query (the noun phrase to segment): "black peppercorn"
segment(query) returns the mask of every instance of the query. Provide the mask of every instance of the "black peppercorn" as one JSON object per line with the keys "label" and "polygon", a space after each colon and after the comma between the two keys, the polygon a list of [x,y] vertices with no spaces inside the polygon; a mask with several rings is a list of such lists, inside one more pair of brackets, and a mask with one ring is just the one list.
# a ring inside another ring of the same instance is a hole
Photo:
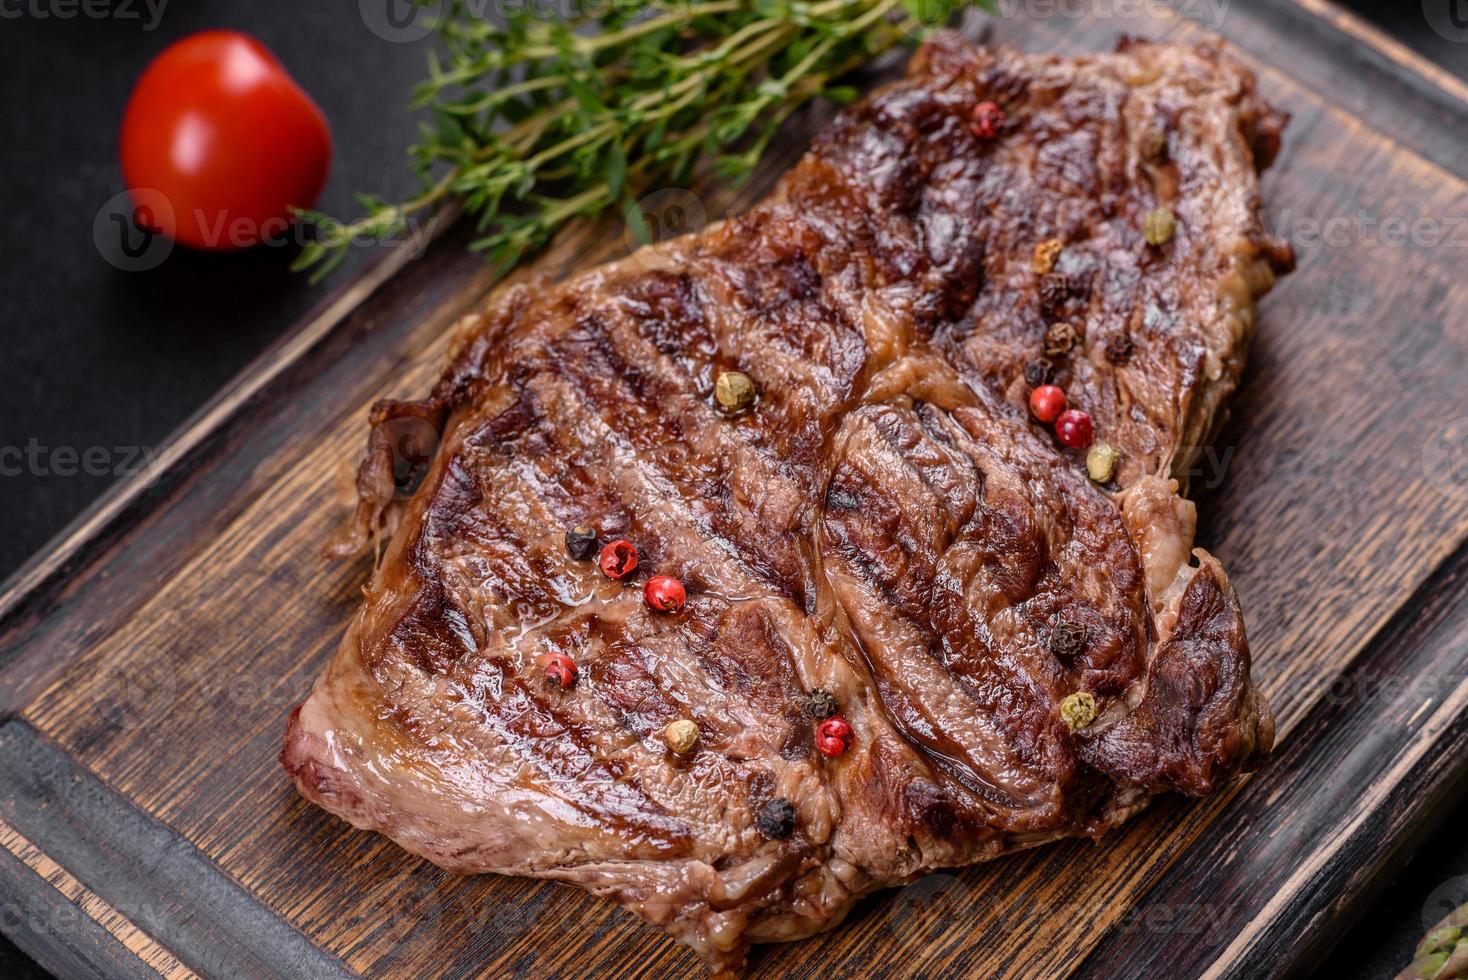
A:
{"label": "black peppercorn", "polygon": [[1108,360],[1112,363],[1118,365],[1124,364],[1130,357],[1133,347],[1132,341],[1125,335],[1117,334],[1109,338],[1105,346],[1105,353]]}
{"label": "black peppercorn", "polygon": [[806,716],[814,720],[823,720],[832,716],[839,710],[839,702],[833,694],[821,689],[815,689],[808,694],[803,705],[803,709]]}
{"label": "black peppercorn", "polygon": [[1070,277],[1060,273],[1051,273],[1043,277],[1040,282],[1039,290],[1042,306],[1045,310],[1053,312],[1059,310],[1070,298],[1074,291]]}
{"label": "black peppercorn", "polygon": [[1053,364],[1048,358],[1039,358],[1025,363],[1025,381],[1032,388],[1040,387],[1050,381]]}
{"label": "black peppercorn", "polygon": [[1056,656],[1068,658],[1076,656],[1084,650],[1087,637],[1087,630],[1083,624],[1070,620],[1060,620],[1050,629],[1049,648]]}
{"label": "black peppercorn", "polygon": [[1061,322],[1050,325],[1045,334],[1043,350],[1046,357],[1055,357],[1069,353],[1079,340],[1078,334],[1074,326],[1067,322]]}
{"label": "black peppercorn", "polygon": [[768,801],[759,808],[756,818],[756,826],[762,836],[770,840],[782,840],[790,836],[796,825],[796,811],[788,799],[778,797]]}
{"label": "black peppercorn", "polygon": [[1090,295],[1092,287],[1093,275],[1088,272],[1080,272],[1067,276],[1067,281],[1070,299],[1077,301],[1085,301]]}
{"label": "black peppercorn", "polygon": [[578,561],[587,561],[593,559],[599,553],[597,529],[587,525],[582,525],[567,530],[565,537],[567,550],[571,557]]}

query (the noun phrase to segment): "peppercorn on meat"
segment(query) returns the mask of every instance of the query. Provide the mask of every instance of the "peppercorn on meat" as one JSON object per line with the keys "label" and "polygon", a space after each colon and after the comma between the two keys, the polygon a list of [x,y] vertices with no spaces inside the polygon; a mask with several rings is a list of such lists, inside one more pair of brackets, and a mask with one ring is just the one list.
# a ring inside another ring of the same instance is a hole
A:
{"label": "peppercorn on meat", "polygon": [[[1219,48],[1125,43],[1117,53],[1075,59],[979,49],[944,35],[922,47],[906,78],[842,114],[766,201],[745,215],[568,281],[510,287],[470,323],[442,380],[424,401],[379,403],[354,522],[339,548],[351,554],[387,538],[361,609],[328,668],[290,721],[282,761],[308,799],[449,869],[566,880],[617,901],[694,947],[715,972],[738,972],[752,942],[800,938],[833,925],[867,892],[1055,838],[1105,833],[1164,791],[1207,795],[1259,761],[1273,740],[1269,710],[1254,687],[1240,608],[1219,562],[1192,547],[1194,516],[1172,476],[1207,435],[1239,376],[1258,298],[1290,260],[1260,225],[1257,172],[1275,156],[1283,120],[1256,95],[1254,78]],[[436,434],[438,451],[412,496],[398,492],[394,439],[407,425]],[[1058,387],[1052,426],[1030,416],[1031,389]],[[1087,465],[1088,447],[1105,444],[1107,466]]]}

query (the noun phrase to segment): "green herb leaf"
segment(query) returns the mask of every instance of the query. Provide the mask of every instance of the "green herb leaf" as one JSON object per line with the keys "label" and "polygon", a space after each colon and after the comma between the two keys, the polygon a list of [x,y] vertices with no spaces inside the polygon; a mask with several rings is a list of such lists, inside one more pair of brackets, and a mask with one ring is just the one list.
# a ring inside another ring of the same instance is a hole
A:
{"label": "green herb leaf", "polygon": [[627,174],[628,162],[625,151],[619,142],[613,141],[610,146],[606,177],[610,195],[614,198],[620,198]]}
{"label": "green herb leaf", "polygon": [[348,224],[317,213],[301,213],[317,232],[294,262],[317,279],[339,266],[353,243],[389,240],[407,228],[409,218],[458,201],[483,233],[473,246],[505,269],[548,241],[567,220],[594,216],[656,188],[682,185],[705,156],[726,178],[743,179],[753,171],[779,125],[793,110],[818,95],[842,104],[857,98],[856,89],[832,82],[881,52],[945,24],[976,0],[625,0],[613,4],[572,3],[570,16],[546,16],[543,6],[512,5],[502,26],[478,15],[486,8],[476,0],[413,0],[443,6],[437,25],[439,49],[429,53],[427,77],[414,89],[412,105],[430,113],[409,158],[425,189],[400,205],[362,196],[364,216]]}

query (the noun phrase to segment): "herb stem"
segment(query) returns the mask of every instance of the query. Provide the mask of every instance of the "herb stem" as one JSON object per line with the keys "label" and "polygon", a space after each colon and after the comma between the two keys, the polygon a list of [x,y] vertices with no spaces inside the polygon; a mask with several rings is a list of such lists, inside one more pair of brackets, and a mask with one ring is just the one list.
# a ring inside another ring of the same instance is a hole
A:
{"label": "herb stem", "polygon": [[389,240],[403,230],[411,217],[458,199],[485,234],[473,244],[506,267],[532,251],[572,218],[592,217],[655,186],[678,186],[706,157],[713,157],[719,173],[736,178],[751,173],[781,123],[798,107],[821,95],[847,99],[850,89],[832,87],[832,80],[971,5],[965,0],[619,0],[614,4],[574,0],[572,15],[544,17],[531,6],[506,12],[503,25],[481,18],[476,0],[446,0],[438,25],[442,53],[430,54],[429,71],[414,100],[433,120],[410,157],[425,189],[396,205],[364,198],[368,214],[347,224],[317,212],[303,214],[319,231],[295,262],[318,278],[340,265],[349,247],[364,240]]}

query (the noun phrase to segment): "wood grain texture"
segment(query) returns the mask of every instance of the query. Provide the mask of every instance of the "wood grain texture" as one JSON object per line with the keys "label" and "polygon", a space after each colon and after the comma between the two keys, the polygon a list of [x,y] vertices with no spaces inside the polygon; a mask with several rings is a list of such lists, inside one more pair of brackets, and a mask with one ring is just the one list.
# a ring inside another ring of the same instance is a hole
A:
{"label": "wood grain texture", "polygon": [[110,904],[82,885],[70,873],[4,821],[0,821],[0,845],[53,888],[62,897],[121,943],[129,954],[154,973],[166,980],[186,980],[199,976],[178,961],[173,954],[139,928]]}
{"label": "wood grain texture", "polygon": [[[1217,26],[1260,71],[1265,94],[1295,114],[1283,155],[1264,183],[1272,228],[1297,242],[1301,267],[1267,300],[1247,379],[1219,445],[1199,463],[1200,541],[1224,561],[1244,602],[1258,677],[1279,716],[1280,749],[1261,773],[1224,799],[1162,802],[1101,845],[1070,841],[872,897],[839,929],[808,942],[759,950],[753,968],[758,976],[1133,973],[1252,975],[1290,967],[1337,928],[1394,847],[1406,846],[1436,800],[1455,789],[1468,751],[1467,473],[1440,451],[1455,419],[1468,428],[1468,297],[1460,283],[1468,253],[1468,109],[1455,93],[1362,43],[1321,5],[1234,0]],[[41,772],[19,768],[21,758],[49,751],[197,859],[238,893],[238,915],[264,914],[322,953],[317,968],[383,976],[557,976],[594,970],[649,977],[695,974],[694,957],[616,907],[560,885],[488,876],[457,879],[302,802],[275,763],[285,718],[330,655],[357,601],[365,565],[328,563],[318,548],[343,515],[342,476],[364,444],[366,406],[377,397],[421,394],[440,370],[453,322],[484,299],[490,280],[453,230],[423,258],[337,297],[307,331],[282,344],[197,419],[154,482],[119,496],[0,596],[0,711],[23,736],[0,738],[0,767],[30,773],[31,797],[0,788],[0,814],[47,859],[125,914],[159,886],[121,876],[31,805],[38,795],[83,823],[91,810],[46,782],[68,780],[62,761]],[[1033,50],[1107,49],[1121,32],[1192,41],[1205,33],[1188,19],[1056,18],[996,24],[995,39]],[[718,218],[765,192],[825,118],[815,109],[790,121],[775,157],[741,190],[700,191],[707,216]],[[615,222],[571,230],[537,266],[553,274],[625,252],[623,229]],[[203,941],[159,916],[142,925],[189,969],[211,974]],[[1384,684],[1402,676],[1427,679],[1425,688]]]}

